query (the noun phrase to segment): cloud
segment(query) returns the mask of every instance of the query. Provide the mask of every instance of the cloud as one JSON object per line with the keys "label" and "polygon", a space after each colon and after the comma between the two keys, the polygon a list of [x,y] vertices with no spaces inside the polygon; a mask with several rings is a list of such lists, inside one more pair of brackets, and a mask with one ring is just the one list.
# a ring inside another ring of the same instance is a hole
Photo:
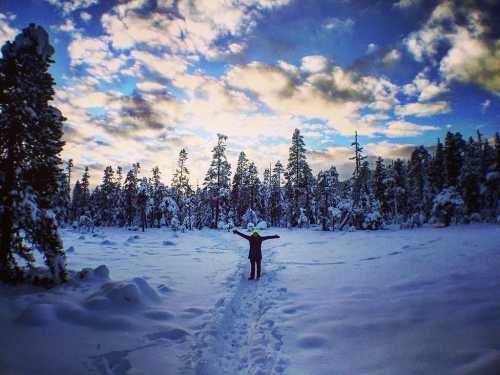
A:
{"label": "cloud", "polygon": [[109,47],[109,43],[106,38],[100,37],[84,37],[77,34],[68,47],[68,51],[70,59],[70,66],[74,68],[77,67],[83,67],[90,74],[94,77],[104,81],[110,81],[114,79],[121,69],[126,63],[128,59],[123,55],[114,56]]}
{"label": "cloud", "polygon": [[[437,6],[421,29],[410,34],[405,40],[407,48],[417,61],[422,62],[428,60],[434,65],[438,66],[442,77],[449,82],[454,80],[466,83],[472,83],[498,95],[500,94],[500,40],[491,38],[491,31],[490,22],[496,22],[488,18],[486,14],[477,7],[468,2],[461,4],[450,1],[444,1]],[[445,48],[444,56],[440,57],[440,51]]]}
{"label": "cloud", "polygon": [[438,114],[447,113],[450,111],[449,103],[445,101],[437,101],[439,102],[423,103],[417,102],[404,105],[400,105],[396,107],[394,111],[396,115],[405,117],[405,116],[428,117]]}
{"label": "cloud", "polygon": [[92,15],[90,13],[83,11],[80,14],[80,18],[85,22],[87,22],[91,20],[92,19]]}
{"label": "cloud", "polygon": [[355,23],[351,18],[342,19],[338,18],[328,18],[323,24],[323,28],[327,30],[332,30],[342,32],[351,32]]}
{"label": "cloud", "polygon": [[397,8],[404,9],[416,6],[420,4],[422,0],[399,0],[392,5]]}
{"label": "cloud", "polygon": [[137,83],[136,86],[139,90],[147,92],[156,91],[160,91],[165,90],[165,85],[152,81],[144,81]]}
{"label": "cloud", "polygon": [[369,143],[364,146],[364,148],[368,155],[376,156],[380,156],[384,159],[394,160],[399,158],[402,159],[409,159],[412,153],[417,146],[413,144],[400,144],[383,141],[376,143]]}
{"label": "cloud", "polygon": [[326,71],[329,65],[328,59],[323,56],[319,55],[313,55],[311,56],[306,56],[302,58],[301,70],[310,73],[318,73]]}
{"label": "cloud", "polygon": [[401,54],[397,49],[393,49],[386,53],[382,59],[382,63],[386,65],[391,65],[397,62],[401,59]]}
{"label": "cloud", "polygon": [[15,16],[11,14],[8,14],[0,13],[0,48],[8,41],[12,41],[15,37],[20,31],[12,26],[11,27],[10,22],[14,20]]}
{"label": "cloud", "polygon": [[449,80],[455,80],[467,83],[473,83],[495,94],[500,95],[500,40],[490,43],[473,37],[467,29],[459,27],[456,34],[452,37],[453,45],[445,57],[441,60],[440,67],[441,73]]}
{"label": "cloud", "polygon": [[153,72],[155,72],[166,78],[172,78],[185,72],[187,68],[187,64],[185,60],[179,57],[168,54],[163,54],[159,55],[141,51],[133,50],[130,55],[133,59],[141,65]]}
{"label": "cloud", "polygon": [[429,71],[430,70],[426,69],[418,74],[415,78],[412,83],[403,86],[403,91],[406,95],[411,96],[418,96],[418,101],[422,102],[431,100],[449,91],[449,88],[445,82],[438,83],[430,81],[427,76]]}
{"label": "cloud", "polygon": [[373,53],[374,52],[379,48],[377,44],[373,43],[369,43],[367,47],[366,53],[369,54]]}
{"label": "cloud", "polygon": [[243,45],[232,41],[221,43],[221,39],[230,40],[230,36],[235,37],[243,35],[254,29],[263,12],[270,9],[287,5],[289,1],[253,0],[247,0],[243,3],[221,0],[195,1],[159,1],[157,9],[146,14],[141,10],[145,5],[144,1],[135,2],[130,4],[120,4],[102,16],[102,24],[111,41],[114,48],[121,49],[129,49],[135,46],[144,44],[154,48],[165,48],[175,54],[182,54],[193,53],[202,55],[210,59],[219,58],[229,53],[238,54],[243,50]]}
{"label": "cloud", "polygon": [[420,135],[428,131],[432,131],[439,130],[439,128],[434,126],[424,125],[420,125],[406,121],[398,120],[396,121],[392,121],[388,123],[388,126],[384,133],[387,136],[391,138],[406,137],[411,137]]}
{"label": "cloud", "polygon": [[481,112],[484,114],[490,106],[491,104],[491,100],[487,99],[485,101],[481,103]]}
{"label": "cloud", "polygon": [[67,15],[75,11],[80,9],[84,9],[96,4],[100,1],[98,0],[46,0],[47,2],[61,10],[64,15]]}

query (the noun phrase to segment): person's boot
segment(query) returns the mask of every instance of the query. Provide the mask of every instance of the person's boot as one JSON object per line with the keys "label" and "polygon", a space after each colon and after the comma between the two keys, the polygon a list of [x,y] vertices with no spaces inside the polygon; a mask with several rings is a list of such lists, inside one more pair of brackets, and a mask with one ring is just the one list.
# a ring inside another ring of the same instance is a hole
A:
{"label": "person's boot", "polygon": [[248,280],[254,280],[254,276],[250,276],[249,275]]}

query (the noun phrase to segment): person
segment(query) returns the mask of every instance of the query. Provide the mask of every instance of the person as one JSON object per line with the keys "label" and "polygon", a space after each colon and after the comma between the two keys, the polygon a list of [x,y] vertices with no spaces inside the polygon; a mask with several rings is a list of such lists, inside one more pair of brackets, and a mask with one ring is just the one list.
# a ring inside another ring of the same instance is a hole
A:
{"label": "person", "polygon": [[263,241],[271,239],[280,238],[280,235],[262,236],[261,237],[257,229],[253,229],[251,235],[246,235],[236,229],[232,232],[248,240],[250,246],[248,258],[249,258],[251,265],[251,271],[250,275],[248,279],[252,281],[255,277],[255,268],[257,268],[257,280],[260,279],[261,271],[261,262],[262,258],[261,245]]}

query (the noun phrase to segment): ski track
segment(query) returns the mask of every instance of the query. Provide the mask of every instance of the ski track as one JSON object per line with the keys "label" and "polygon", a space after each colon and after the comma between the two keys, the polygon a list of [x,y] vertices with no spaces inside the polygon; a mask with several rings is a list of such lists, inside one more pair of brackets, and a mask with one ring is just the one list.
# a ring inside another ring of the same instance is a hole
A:
{"label": "ski track", "polygon": [[[220,298],[210,312],[212,317],[211,321],[204,324],[201,330],[194,334],[194,339],[192,347],[191,367],[196,375],[206,375],[245,374],[252,375],[279,374],[285,371],[288,360],[281,352],[283,344],[282,335],[272,317],[272,310],[280,303],[287,298],[287,289],[275,286],[276,275],[286,267],[282,265],[276,265],[273,261],[275,254],[274,247],[269,247],[265,250],[266,256],[262,266],[261,280],[247,280],[249,269],[248,259],[242,256],[235,273],[228,277],[224,284],[229,290],[228,296]],[[244,254],[249,250],[239,245],[238,250]],[[228,251],[222,247],[222,251]]]}

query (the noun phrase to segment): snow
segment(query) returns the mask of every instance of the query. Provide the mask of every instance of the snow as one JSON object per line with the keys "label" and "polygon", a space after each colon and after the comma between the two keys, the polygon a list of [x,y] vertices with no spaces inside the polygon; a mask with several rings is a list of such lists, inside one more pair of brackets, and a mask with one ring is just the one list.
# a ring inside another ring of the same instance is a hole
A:
{"label": "snow", "polygon": [[176,233],[163,229],[149,229],[138,236],[119,228],[97,229],[95,235],[83,235],[72,229],[62,230],[65,248],[73,248],[67,259],[69,269],[79,270],[67,284],[51,289],[0,285],[0,346],[2,350],[1,367],[6,373],[25,374],[188,374],[207,375],[218,374],[496,374],[500,365],[500,280],[498,273],[500,262],[500,229],[499,225],[471,224],[437,229],[426,225],[414,230],[323,232],[314,228],[293,230],[269,228],[269,234],[279,234],[281,238],[263,242],[263,275],[260,281],[248,281],[248,243],[230,232],[209,230]]}

